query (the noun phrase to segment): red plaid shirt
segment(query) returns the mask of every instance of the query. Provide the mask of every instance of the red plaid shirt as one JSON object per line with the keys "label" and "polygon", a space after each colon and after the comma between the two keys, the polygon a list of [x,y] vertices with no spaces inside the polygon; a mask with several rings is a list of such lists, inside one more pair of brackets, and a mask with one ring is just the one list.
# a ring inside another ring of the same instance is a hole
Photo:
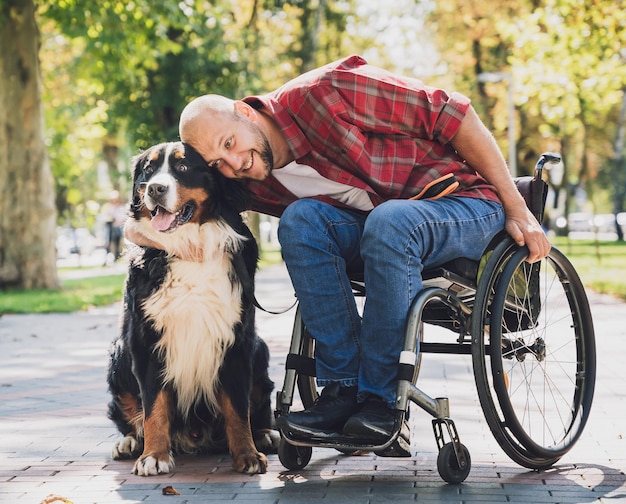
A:
{"label": "red plaid shirt", "polygon": [[[406,199],[416,195],[431,182],[452,172],[460,184],[454,195],[499,201],[494,188],[465,163],[450,144],[470,104],[469,98],[457,93],[449,94],[442,90],[426,86],[419,80],[402,77],[369,65],[360,57],[353,56],[306,73],[267,95],[247,97],[243,100],[254,107],[268,110],[280,127],[296,160],[313,168],[325,178],[367,191],[374,206],[390,199]],[[251,209],[279,216],[286,206],[298,198],[271,176],[261,182],[247,179],[246,183],[255,195]],[[325,196],[316,198],[340,206],[344,205]]]}

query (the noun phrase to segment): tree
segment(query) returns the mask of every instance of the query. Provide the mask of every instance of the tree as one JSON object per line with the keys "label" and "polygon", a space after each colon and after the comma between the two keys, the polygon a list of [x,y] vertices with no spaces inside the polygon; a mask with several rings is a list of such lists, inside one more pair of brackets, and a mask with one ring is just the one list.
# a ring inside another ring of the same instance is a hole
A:
{"label": "tree", "polygon": [[608,212],[611,191],[618,193],[621,189],[610,172],[611,160],[619,154],[612,152],[612,132],[619,129],[618,112],[626,83],[626,70],[623,63],[623,52],[626,45],[626,14],[619,2],[611,0],[598,0],[590,4],[576,0],[551,0],[536,8],[531,15],[519,20],[515,32],[508,30],[509,39],[517,41],[509,60],[512,65],[521,69],[520,83],[529,99],[524,108],[527,115],[535,118],[543,137],[554,139],[564,147],[562,151],[565,167],[564,185],[566,189],[565,214],[569,214],[573,201],[569,198],[571,186],[585,188],[595,211],[598,203]]}
{"label": "tree", "polygon": [[[475,105],[500,142],[507,126],[506,85],[477,83],[477,75],[483,72],[507,72],[513,75],[518,138],[516,150],[521,173],[530,172],[539,153],[544,150],[560,150],[564,160],[565,171],[563,187],[584,186],[594,204],[607,211],[610,206],[609,193],[617,188],[610,175],[613,131],[618,129],[618,113],[626,80],[626,68],[622,62],[626,44],[626,12],[620,2],[612,0],[596,0],[590,3],[579,0],[485,0],[479,3],[468,0],[438,0],[429,20],[436,29],[437,47],[444,61],[448,62],[448,75],[458,76],[453,86],[473,97]],[[570,199],[566,191],[565,214],[569,212]]]}
{"label": "tree", "polygon": [[55,238],[56,234],[56,212],[54,202],[54,188],[44,142],[41,97],[41,85],[38,52],[40,39],[35,17],[35,8],[33,0],[0,0],[0,146],[0,186],[2,190],[0,201],[0,288],[14,287],[27,288],[58,288],[59,282],[56,272]]}
{"label": "tree", "polygon": [[207,93],[219,93],[233,98],[269,91],[299,73],[314,58],[307,41],[315,38],[321,63],[340,56],[339,42],[348,12],[345,1],[327,0],[323,3],[324,15],[315,16],[317,0],[194,0],[153,2],[149,0],[126,1],[122,0],[64,0],[42,2],[39,19],[44,39],[41,56],[46,82],[44,98],[47,102],[49,150],[57,188],[57,205],[64,222],[85,215],[85,199],[101,200],[107,192],[97,192],[94,176],[98,164],[106,163],[113,186],[130,178],[120,167],[126,167],[130,157],[151,144],[178,138],[178,116],[190,98]]}

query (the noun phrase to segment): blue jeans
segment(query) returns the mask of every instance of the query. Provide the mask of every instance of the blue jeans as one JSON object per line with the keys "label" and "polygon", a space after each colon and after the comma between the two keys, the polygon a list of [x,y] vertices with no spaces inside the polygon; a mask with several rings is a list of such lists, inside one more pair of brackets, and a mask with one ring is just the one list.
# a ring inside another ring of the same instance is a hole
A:
{"label": "blue jeans", "polygon": [[[284,259],[299,301],[303,320],[315,341],[318,383],[321,387],[337,381],[344,386],[358,385],[358,398],[361,402],[370,394],[381,396],[391,407],[395,401],[397,382],[397,365],[404,341],[406,318],[413,300],[422,289],[422,269],[436,266],[458,257],[479,259],[490,240],[504,227],[504,212],[500,204],[472,198],[448,197],[432,201],[392,200],[379,205],[368,214],[341,209],[312,199],[301,199],[291,204],[282,215],[278,233]],[[364,271],[367,294],[361,320],[349,280],[350,271]]]}

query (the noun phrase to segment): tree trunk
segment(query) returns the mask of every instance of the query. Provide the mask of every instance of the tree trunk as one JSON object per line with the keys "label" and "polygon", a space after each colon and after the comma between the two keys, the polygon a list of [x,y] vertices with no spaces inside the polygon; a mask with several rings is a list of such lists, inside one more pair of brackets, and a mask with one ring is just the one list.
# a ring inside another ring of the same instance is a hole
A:
{"label": "tree trunk", "polygon": [[35,8],[32,0],[0,0],[0,191],[0,288],[12,287],[25,288],[58,288],[59,284],[56,268],[56,211],[54,203],[54,187],[44,141],[40,73],[38,55],[40,39],[35,19]]}

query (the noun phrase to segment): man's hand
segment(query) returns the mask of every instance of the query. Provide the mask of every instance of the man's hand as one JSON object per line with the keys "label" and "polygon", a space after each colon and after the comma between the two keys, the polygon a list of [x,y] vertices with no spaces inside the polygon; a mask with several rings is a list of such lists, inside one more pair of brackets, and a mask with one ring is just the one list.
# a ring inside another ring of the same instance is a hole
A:
{"label": "man's hand", "polygon": [[527,207],[524,207],[514,211],[506,211],[506,221],[505,226],[506,230],[516,243],[520,246],[526,245],[529,251],[529,255],[527,261],[531,263],[538,261],[546,257],[551,249],[551,245],[545,233],[536,219]]}
{"label": "man's hand", "polygon": [[163,245],[155,242],[148,237],[142,230],[139,222],[131,217],[127,219],[124,225],[124,235],[125,239],[139,246],[144,247],[160,249],[164,249]]}
{"label": "man's hand", "polygon": [[204,233],[201,226],[193,225],[187,225],[173,233],[163,233],[152,229],[146,220],[140,221],[130,217],[126,222],[124,228],[124,233],[125,239],[139,246],[149,248],[164,250],[169,254],[185,261],[200,262],[206,260],[204,255],[206,242]]}

